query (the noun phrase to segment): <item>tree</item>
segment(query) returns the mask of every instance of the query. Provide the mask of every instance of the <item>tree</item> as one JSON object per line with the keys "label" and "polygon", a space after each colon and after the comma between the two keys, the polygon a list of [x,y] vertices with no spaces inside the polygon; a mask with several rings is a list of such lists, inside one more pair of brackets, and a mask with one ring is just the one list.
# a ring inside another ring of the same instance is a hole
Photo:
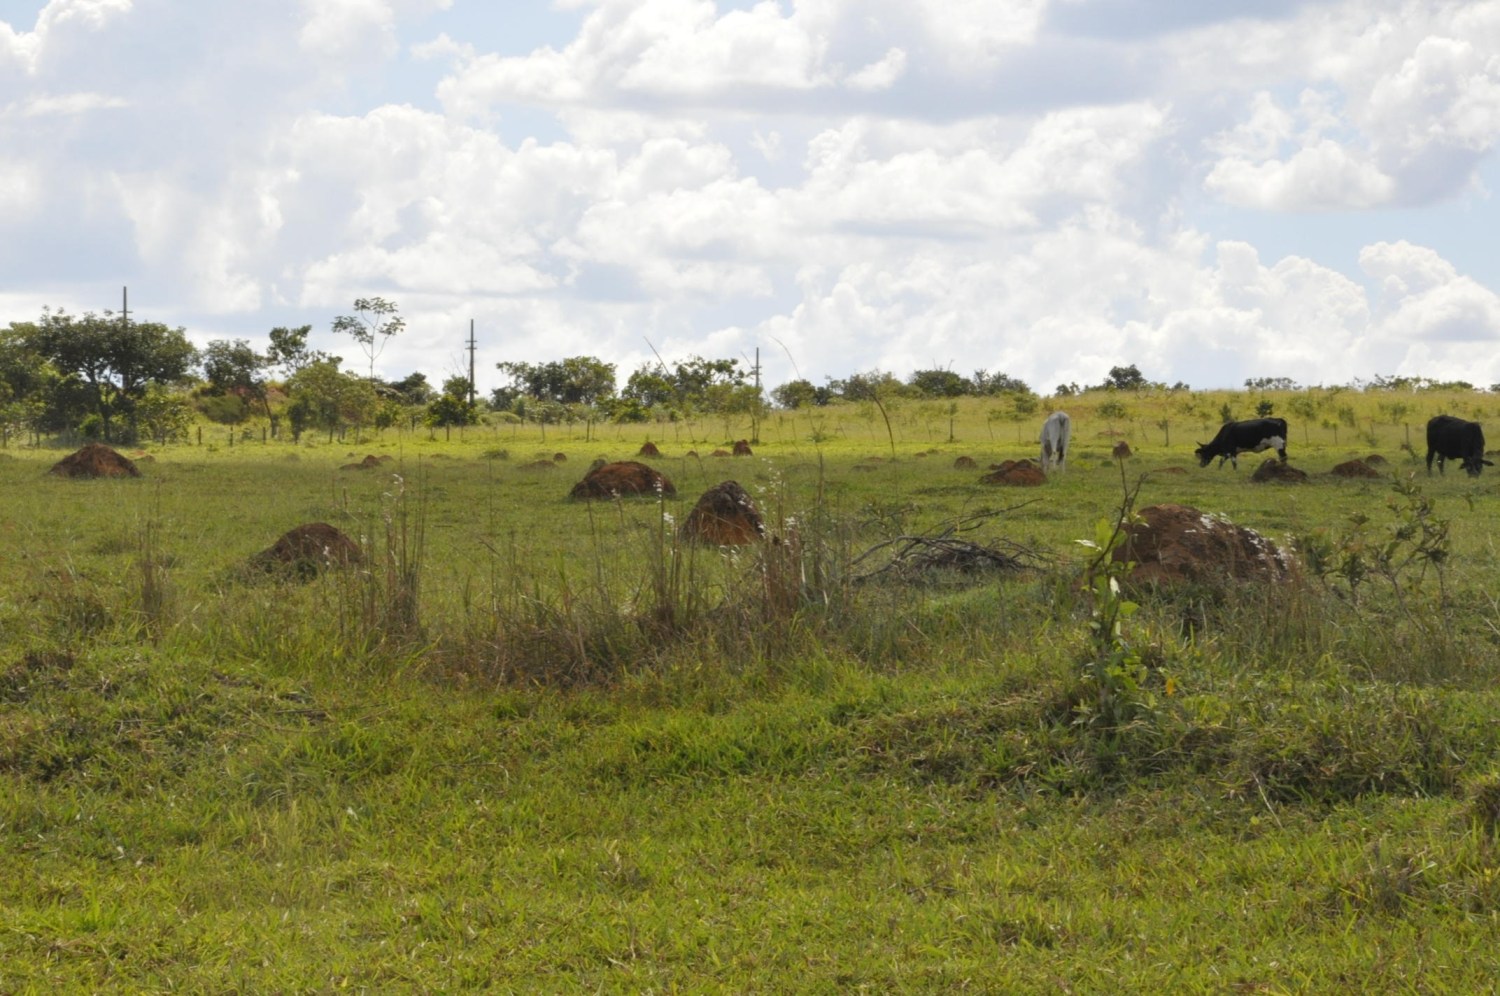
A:
{"label": "tree", "polygon": [[269,332],[270,344],[266,357],[269,367],[280,367],[285,377],[290,377],[306,366],[329,359],[327,354],[307,348],[307,339],[312,330],[310,324],[295,328],[277,327]]}
{"label": "tree", "polygon": [[357,299],[353,305],[355,314],[336,317],[332,324],[332,332],[350,335],[360,346],[369,360],[369,380],[374,383],[373,369],[375,360],[392,337],[404,329],[404,319],[399,316],[397,305],[380,297]]}
{"label": "tree", "polygon": [[266,372],[271,365],[270,358],[256,352],[245,339],[231,340],[211,340],[202,353],[202,367],[205,379],[214,390],[223,394],[231,393],[246,396],[259,402],[274,431],[275,419],[270,410]]}
{"label": "tree", "polygon": [[694,355],[668,366],[660,361],[640,367],[631,375],[621,395],[645,407],[673,406],[682,410],[720,411],[730,400],[736,389],[745,386],[747,377],[736,359],[707,359]]}
{"label": "tree", "polygon": [[427,425],[435,427],[445,427],[469,425],[478,422],[477,407],[468,401],[472,384],[465,376],[452,376],[444,381],[442,394],[429,404],[424,419]]}
{"label": "tree", "polygon": [[818,387],[805,379],[796,379],[771,390],[771,399],[779,407],[786,409],[795,409],[807,406],[825,406],[832,400],[832,391],[827,387]]}
{"label": "tree", "polygon": [[380,403],[372,382],[340,371],[338,358],[329,358],[312,363],[298,371],[288,382],[287,386],[292,399],[287,411],[295,439],[306,429],[312,427],[328,430],[330,440],[336,431],[347,426],[360,426],[371,422]]}
{"label": "tree", "polygon": [[198,355],[181,328],[171,329],[160,323],[131,322],[107,312],[102,316],[89,312],[78,319],[61,311],[44,310],[41,320],[21,326],[23,339],[67,381],[72,381],[79,389],[70,393],[66,382],[58,388],[81,403],[82,414],[97,416],[103,439],[116,442],[118,420],[123,416],[129,427],[129,437],[133,439],[137,428],[136,408],[153,385],[172,385],[185,380]]}
{"label": "tree", "polygon": [[1105,389],[1122,390],[1138,390],[1146,385],[1146,380],[1135,364],[1124,367],[1116,366],[1111,368],[1107,377],[1101,386]]}
{"label": "tree", "polygon": [[844,380],[830,379],[828,386],[831,391],[845,400],[854,401],[866,401],[881,398],[900,396],[905,393],[906,387],[892,373],[876,370],[854,374]]}
{"label": "tree", "polygon": [[972,378],[975,393],[982,395],[1007,394],[1011,393],[1028,394],[1034,393],[1026,382],[1001,372],[991,373],[983,369],[976,370]]}
{"label": "tree", "polygon": [[640,367],[630,375],[621,395],[625,400],[633,402],[646,409],[669,405],[677,399],[677,391],[664,364],[658,363]]}
{"label": "tree", "polygon": [[908,385],[923,398],[951,398],[973,393],[974,384],[952,370],[940,369],[916,370],[907,381]]}
{"label": "tree", "polygon": [[424,404],[431,400],[435,393],[423,372],[417,371],[400,380],[391,382],[388,386],[391,391],[399,395],[402,401],[407,404],[418,405]]}
{"label": "tree", "polygon": [[616,366],[590,356],[576,356],[540,364],[512,361],[498,363],[497,368],[511,378],[509,386],[495,390],[494,396],[500,407],[509,407],[517,397],[524,396],[537,401],[550,401],[566,404],[599,405],[615,396]]}

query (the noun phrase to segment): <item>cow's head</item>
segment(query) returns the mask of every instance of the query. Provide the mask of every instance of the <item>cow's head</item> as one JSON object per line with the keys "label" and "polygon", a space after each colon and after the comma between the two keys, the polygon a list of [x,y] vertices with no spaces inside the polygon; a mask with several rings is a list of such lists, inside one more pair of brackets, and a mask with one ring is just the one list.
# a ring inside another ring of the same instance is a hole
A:
{"label": "cow's head", "polygon": [[1205,444],[1199,443],[1194,452],[1196,457],[1200,460],[1200,467],[1207,467],[1212,460],[1215,454],[1211,452],[1209,444]]}
{"label": "cow's head", "polygon": [[1494,466],[1493,462],[1485,459],[1481,456],[1471,456],[1463,458],[1461,466],[1471,477],[1476,477],[1480,475],[1483,466]]}

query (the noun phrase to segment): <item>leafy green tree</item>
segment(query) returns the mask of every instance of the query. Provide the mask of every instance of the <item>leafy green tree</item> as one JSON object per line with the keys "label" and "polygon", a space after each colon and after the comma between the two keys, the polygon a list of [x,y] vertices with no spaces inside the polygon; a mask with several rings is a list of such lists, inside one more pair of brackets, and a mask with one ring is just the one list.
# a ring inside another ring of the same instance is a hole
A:
{"label": "leafy green tree", "polygon": [[517,397],[524,396],[537,401],[549,401],[572,405],[598,405],[614,397],[616,389],[616,366],[589,356],[577,356],[540,364],[512,361],[498,363],[496,368],[510,377],[510,384],[493,392],[497,408],[510,408]]}
{"label": "leafy green tree", "polygon": [[445,427],[471,425],[477,422],[477,414],[476,407],[468,402],[465,396],[459,396],[445,392],[430,403],[427,408],[424,420],[427,425],[435,427]]}
{"label": "leafy green tree", "polygon": [[1032,390],[1026,382],[1002,372],[990,373],[983,369],[975,371],[972,380],[974,393],[981,395],[1010,394],[1033,394]]}
{"label": "leafy green tree", "polygon": [[1120,390],[1139,390],[1146,386],[1146,380],[1135,364],[1123,367],[1117,366],[1111,368],[1107,377],[1100,386],[1105,389]]}
{"label": "leafy green tree", "polygon": [[916,370],[908,379],[908,386],[921,397],[930,398],[952,398],[974,393],[974,386],[972,382],[951,370],[941,369]]}
{"label": "leafy green tree", "polygon": [[374,382],[374,362],[391,338],[403,330],[405,326],[404,319],[399,315],[397,305],[380,297],[358,299],[352,304],[355,314],[339,316],[332,322],[332,332],[350,335],[359,345],[369,360],[369,381]]}
{"label": "leafy green tree", "polygon": [[677,400],[677,390],[664,363],[640,367],[630,375],[621,393],[624,399],[647,409],[669,406]]}
{"label": "leafy green tree", "polygon": [[337,357],[313,362],[298,371],[286,384],[292,399],[287,411],[295,439],[309,427],[327,430],[330,440],[339,429],[370,424],[379,406],[379,399],[371,381],[341,371]]}
{"label": "leafy green tree", "polygon": [[213,390],[220,394],[232,394],[258,402],[268,421],[275,425],[269,402],[267,372],[271,364],[270,358],[255,351],[246,340],[211,340],[201,354],[201,363],[205,379]]}
{"label": "leafy green tree", "polygon": [[412,405],[422,405],[432,400],[435,394],[424,373],[417,371],[400,380],[391,382],[388,386],[391,391],[398,395],[404,403]]}
{"label": "leafy green tree", "polygon": [[786,409],[795,409],[811,406],[827,405],[832,398],[832,391],[826,387],[818,387],[805,379],[796,379],[771,390],[771,401],[779,407]]}
{"label": "leafy green tree", "polygon": [[161,323],[129,322],[108,313],[101,316],[90,312],[76,318],[62,311],[45,310],[41,320],[16,327],[31,349],[78,389],[70,392],[68,383],[58,385],[61,392],[82,405],[77,417],[96,416],[103,440],[116,441],[121,434],[117,422],[123,418],[127,424],[126,438],[134,438],[137,430],[137,407],[153,385],[175,385],[186,379],[198,355],[181,328],[171,329]]}
{"label": "leafy green tree", "polygon": [[831,379],[828,386],[833,393],[845,400],[854,401],[868,401],[880,398],[898,397],[906,394],[906,386],[892,374],[878,369],[852,375],[845,379]]}
{"label": "leafy green tree", "polygon": [[309,348],[306,341],[311,331],[311,325],[304,325],[296,328],[278,327],[269,332],[270,346],[266,354],[269,366],[280,369],[285,377],[289,377],[312,363],[329,359],[327,354]]}

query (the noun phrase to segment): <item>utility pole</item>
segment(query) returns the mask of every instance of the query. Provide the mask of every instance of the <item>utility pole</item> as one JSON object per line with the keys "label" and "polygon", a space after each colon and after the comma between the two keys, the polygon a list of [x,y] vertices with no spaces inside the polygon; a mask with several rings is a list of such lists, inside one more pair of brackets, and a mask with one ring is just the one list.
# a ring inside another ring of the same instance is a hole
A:
{"label": "utility pole", "polygon": [[122,307],[121,312],[122,322],[122,326],[128,329],[128,316],[129,312],[128,303],[128,286],[122,286]]}
{"label": "utility pole", "polygon": [[475,368],[475,352],[476,344],[474,328],[474,321],[471,317],[470,328],[470,338],[468,343],[469,357],[469,382],[470,386],[469,399],[470,406],[474,405],[476,401]]}

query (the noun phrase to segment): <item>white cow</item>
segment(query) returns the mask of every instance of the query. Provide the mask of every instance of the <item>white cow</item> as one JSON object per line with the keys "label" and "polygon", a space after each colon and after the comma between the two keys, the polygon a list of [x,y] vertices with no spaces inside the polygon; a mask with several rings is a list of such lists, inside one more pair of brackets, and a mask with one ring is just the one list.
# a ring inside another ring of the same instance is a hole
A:
{"label": "white cow", "polygon": [[1041,446],[1041,466],[1044,473],[1050,470],[1054,463],[1058,470],[1065,470],[1065,458],[1071,435],[1071,419],[1065,412],[1057,411],[1049,415],[1043,425],[1040,436]]}

